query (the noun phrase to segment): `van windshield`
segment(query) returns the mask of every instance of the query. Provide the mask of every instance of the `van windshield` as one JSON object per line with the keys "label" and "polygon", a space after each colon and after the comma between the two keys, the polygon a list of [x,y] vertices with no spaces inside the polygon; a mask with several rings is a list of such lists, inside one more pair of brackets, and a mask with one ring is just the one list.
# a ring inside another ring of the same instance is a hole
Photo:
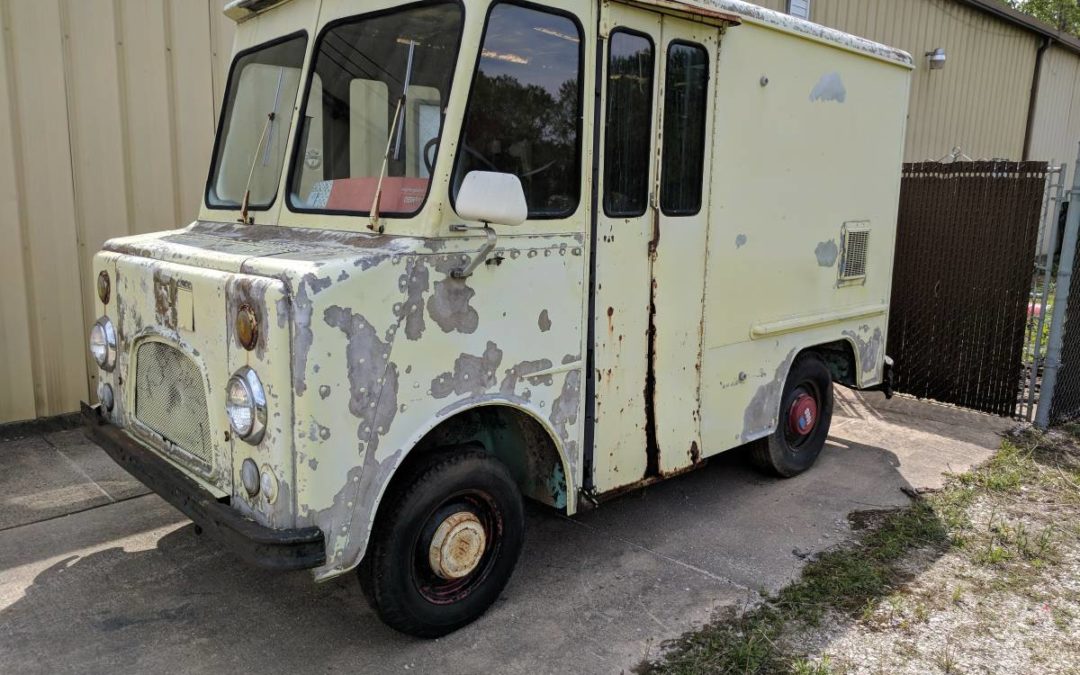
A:
{"label": "van windshield", "polygon": [[292,115],[297,97],[306,47],[306,37],[295,36],[273,42],[239,54],[232,65],[206,197],[207,207],[234,209],[240,207],[246,191],[250,189],[248,205],[251,210],[267,209],[275,199],[281,175]]}
{"label": "van windshield", "polygon": [[462,9],[456,1],[409,7],[396,11],[350,19],[330,25],[320,37],[315,50],[313,72],[300,125],[299,147],[290,178],[289,204],[294,210],[362,214],[371,213],[377,192],[381,214],[409,216],[420,210],[426,198],[442,134],[444,115],[461,37]]}

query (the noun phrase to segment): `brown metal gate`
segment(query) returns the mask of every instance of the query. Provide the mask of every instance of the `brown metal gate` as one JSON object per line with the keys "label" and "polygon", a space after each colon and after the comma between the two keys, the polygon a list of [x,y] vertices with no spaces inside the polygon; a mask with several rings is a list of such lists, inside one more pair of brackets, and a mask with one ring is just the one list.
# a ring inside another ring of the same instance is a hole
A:
{"label": "brown metal gate", "polygon": [[1023,353],[1033,268],[1048,168],[1046,162],[925,162],[904,165],[900,202],[887,351],[895,362],[895,390],[1003,416],[1016,415],[1022,390]]}

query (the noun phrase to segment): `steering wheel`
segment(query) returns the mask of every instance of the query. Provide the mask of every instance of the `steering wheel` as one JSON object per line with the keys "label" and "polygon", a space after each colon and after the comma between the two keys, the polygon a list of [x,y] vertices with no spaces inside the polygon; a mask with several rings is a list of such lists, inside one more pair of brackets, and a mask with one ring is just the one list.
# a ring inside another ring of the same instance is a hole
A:
{"label": "steering wheel", "polygon": [[[490,170],[498,172],[503,171],[491,161],[478,151],[466,144],[463,144],[463,150],[487,166]],[[553,160],[544,165],[524,173],[518,174],[519,178],[529,178],[544,172],[558,163],[558,160]]]}
{"label": "steering wheel", "polygon": [[477,159],[488,167],[490,170],[498,172],[499,168],[482,154],[471,146],[463,143],[462,147],[465,152]]}
{"label": "steering wheel", "polygon": [[422,152],[422,157],[429,176],[434,175],[434,169],[435,153],[433,152],[437,147],[441,137],[436,136],[428,141],[425,145]]}

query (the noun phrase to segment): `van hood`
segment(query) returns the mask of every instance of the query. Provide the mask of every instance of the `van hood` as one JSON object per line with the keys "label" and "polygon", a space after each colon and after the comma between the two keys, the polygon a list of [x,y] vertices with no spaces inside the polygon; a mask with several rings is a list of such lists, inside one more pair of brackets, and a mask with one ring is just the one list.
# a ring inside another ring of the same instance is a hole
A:
{"label": "van hood", "polygon": [[232,273],[281,276],[338,261],[366,267],[364,261],[382,259],[388,256],[415,253],[437,253],[444,243],[440,240],[317,229],[308,229],[280,226],[198,221],[183,229],[112,239],[102,247],[105,251]]}

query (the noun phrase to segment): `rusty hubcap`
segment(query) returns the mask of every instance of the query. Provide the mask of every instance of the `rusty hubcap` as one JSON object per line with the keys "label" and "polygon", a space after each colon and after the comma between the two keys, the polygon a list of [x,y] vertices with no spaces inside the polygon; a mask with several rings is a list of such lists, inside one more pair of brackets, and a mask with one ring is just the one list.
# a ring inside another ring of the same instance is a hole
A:
{"label": "rusty hubcap", "polygon": [[818,411],[816,399],[808,393],[801,393],[793,402],[789,411],[788,425],[790,432],[796,435],[805,437],[811,433],[816,425]]}
{"label": "rusty hubcap", "polygon": [[467,511],[460,511],[449,516],[438,527],[432,539],[429,550],[429,561],[432,571],[440,577],[447,580],[460,579],[469,575],[476,569],[486,549],[487,539],[482,523],[476,515]]}

